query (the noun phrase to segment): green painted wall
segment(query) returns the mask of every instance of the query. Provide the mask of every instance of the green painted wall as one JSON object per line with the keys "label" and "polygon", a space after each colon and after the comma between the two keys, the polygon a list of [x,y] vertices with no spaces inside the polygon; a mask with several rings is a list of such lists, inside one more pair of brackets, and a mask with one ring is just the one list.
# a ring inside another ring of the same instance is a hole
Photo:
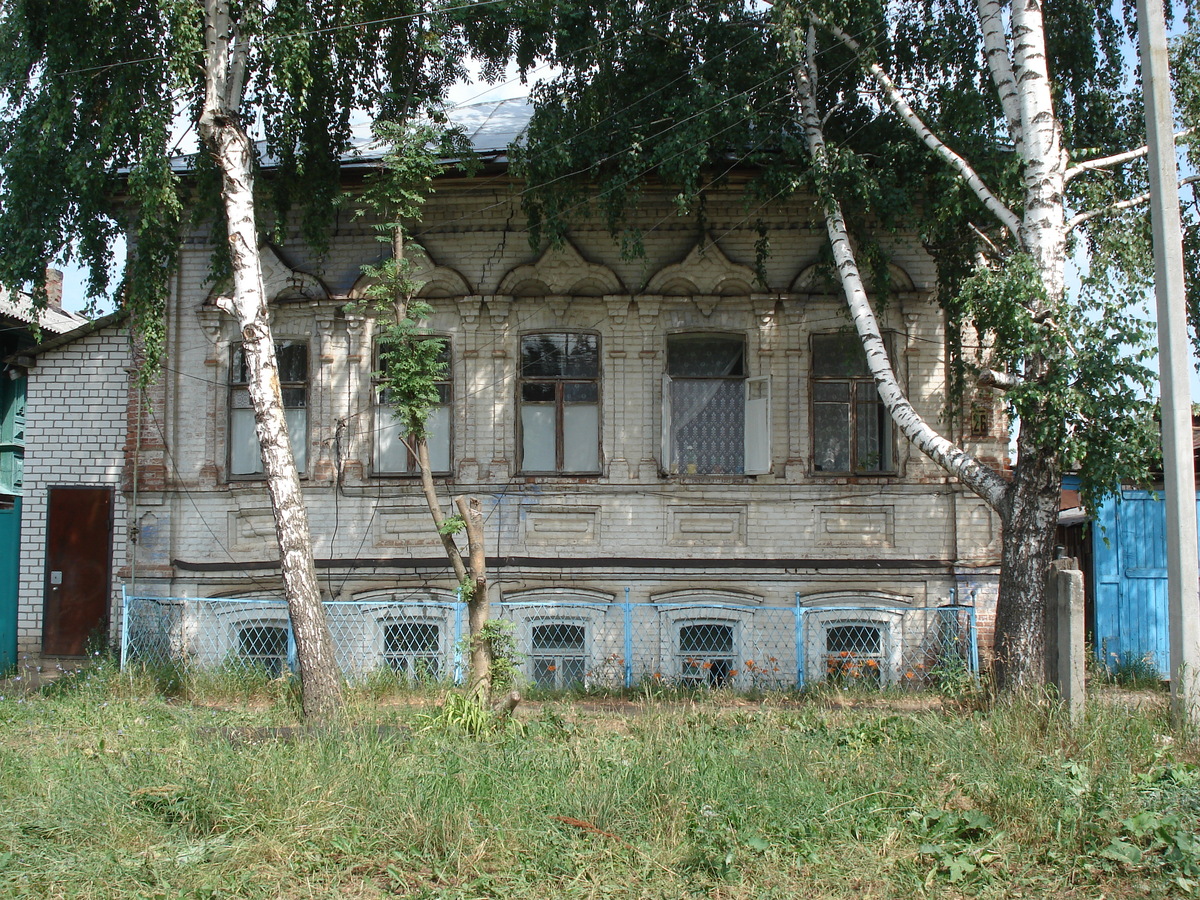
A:
{"label": "green painted wall", "polygon": [[[6,509],[7,503],[0,505],[0,672],[5,672],[16,665],[17,627],[17,602],[20,548],[21,498],[11,498],[12,506]],[[6,496],[0,500],[9,500]]]}

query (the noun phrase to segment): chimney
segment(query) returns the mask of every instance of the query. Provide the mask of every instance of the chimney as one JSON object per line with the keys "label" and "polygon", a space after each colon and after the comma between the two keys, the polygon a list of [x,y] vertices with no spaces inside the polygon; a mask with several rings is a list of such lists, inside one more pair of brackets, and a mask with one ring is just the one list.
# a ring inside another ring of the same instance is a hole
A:
{"label": "chimney", "polygon": [[62,305],[63,283],[63,272],[54,268],[46,267],[45,289],[49,308],[54,310],[61,311]]}

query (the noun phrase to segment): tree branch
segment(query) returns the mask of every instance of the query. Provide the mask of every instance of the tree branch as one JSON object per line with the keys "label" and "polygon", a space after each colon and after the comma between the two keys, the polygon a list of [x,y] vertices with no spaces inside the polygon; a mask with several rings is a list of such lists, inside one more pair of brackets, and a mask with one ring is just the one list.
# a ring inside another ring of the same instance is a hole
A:
{"label": "tree branch", "polygon": [[[1082,212],[1075,215],[1067,223],[1066,228],[1068,232],[1082,224],[1101,215],[1132,208],[1148,202],[1151,198],[1151,194],[1147,192],[1142,194],[1095,209]],[[1183,187],[1191,184],[1200,183],[1200,176],[1193,175],[1180,179],[1178,187]]]}
{"label": "tree branch", "polygon": [[985,56],[996,87],[1011,137],[1018,155],[1023,155],[1024,134],[1021,125],[1019,102],[1015,75],[1004,29],[1002,13],[1006,3],[1002,0],[978,0],[977,5],[984,45]]}
{"label": "tree branch", "polygon": [[966,160],[941,141],[913,110],[890,77],[878,64],[864,59],[860,43],[835,25],[830,25],[815,17],[810,17],[813,22],[824,28],[856,55],[880,87],[891,107],[927,147],[931,149],[953,168],[972,190],[990,212],[1015,236],[1020,231],[1021,222],[1018,216],[1014,213],[994,195]]}
{"label": "tree branch", "polygon": [[977,376],[977,384],[982,387],[990,387],[1002,390],[1009,390],[1019,386],[1025,382],[1021,377],[1012,373],[991,369],[985,369]]}
{"label": "tree branch", "polygon": [[[827,230],[836,267],[846,300],[882,402],[903,435],[920,451],[950,474],[959,478],[997,512],[1003,507],[1007,487],[1005,481],[996,473],[937,433],[916,411],[905,395],[893,371],[888,352],[862,281],[840,206],[835,197],[823,196]],[[815,168],[821,173],[827,166],[827,152],[816,103],[815,29],[810,26],[802,64],[796,67],[795,88],[801,108],[806,140]]]}
{"label": "tree branch", "polygon": [[468,573],[460,551],[452,535],[446,533],[442,530],[446,520],[442,512],[432,476],[428,453],[427,441],[423,438],[416,440],[416,452],[422,487],[426,502],[448,558],[454,570],[457,579],[460,584],[467,579]]}
{"label": "tree branch", "polygon": [[[1082,162],[1069,167],[1064,174],[1064,181],[1068,182],[1075,177],[1086,172],[1100,170],[1113,167],[1145,156],[1148,151],[1148,146],[1144,145],[1139,148],[1110,156]],[[1174,133],[1174,138],[1177,142],[1193,133],[1195,129],[1188,128]]]}

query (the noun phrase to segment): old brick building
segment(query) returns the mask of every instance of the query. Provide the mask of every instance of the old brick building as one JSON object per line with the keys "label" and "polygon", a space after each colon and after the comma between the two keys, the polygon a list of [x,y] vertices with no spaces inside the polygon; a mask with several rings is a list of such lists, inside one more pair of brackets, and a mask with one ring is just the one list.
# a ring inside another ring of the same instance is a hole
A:
{"label": "old brick building", "polygon": [[[680,610],[702,601],[737,611],[786,606],[891,609],[940,605],[976,590],[983,609],[994,594],[999,525],[985,505],[891,432],[838,296],[815,273],[824,234],[817,211],[804,199],[765,204],[748,200],[737,178],[709,195],[703,220],[678,215],[669,195],[650,192],[643,210],[645,257],[628,260],[599,224],[574,225],[565,244],[535,252],[526,237],[518,184],[505,174],[502,152],[512,129],[503,104],[476,113],[476,145],[496,152],[483,175],[441,179],[416,232],[421,293],[434,307],[430,328],[447,340],[449,368],[429,445],[443,490],[483,500],[494,598],[515,604],[581,603],[579,640],[598,640],[604,605],[627,601]],[[371,220],[345,211],[332,229],[328,254],[315,258],[299,238],[262,250],[292,442],[302,472],[320,576],[329,600],[445,598],[455,587],[404,445],[373,381],[376,326],[372,314],[346,307],[366,289],[360,270],[383,252]],[[141,595],[261,597],[279,593],[273,525],[254,442],[234,322],[211,302],[207,235],[185,238],[169,305],[166,371],[138,417],[125,396],[119,410],[123,471],[113,543],[115,573]],[[972,430],[972,417],[946,425],[948,373],[943,314],[933,297],[935,268],[913,239],[892,238],[892,293],[880,312],[901,381],[919,412],[947,431]],[[987,456],[1004,456],[1007,439],[998,417],[987,417],[967,445]],[[772,251],[756,269],[757,223],[767,227]],[[31,571],[23,601],[31,614],[43,605]],[[676,657],[687,612],[667,618]],[[864,610],[861,628],[883,620]]]}

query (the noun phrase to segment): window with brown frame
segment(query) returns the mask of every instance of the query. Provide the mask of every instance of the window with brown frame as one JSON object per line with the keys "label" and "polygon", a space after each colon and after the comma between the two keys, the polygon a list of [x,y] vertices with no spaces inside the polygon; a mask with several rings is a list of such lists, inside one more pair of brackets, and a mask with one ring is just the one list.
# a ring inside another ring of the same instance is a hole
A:
{"label": "window with brown frame", "polygon": [[745,339],[742,334],[684,333],[667,337],[667,370],[664,380],[663,405],[663,450],[664,470],[674,475],[725,475],[764,474],[770,470],[770,383],[767,377],[748,378]]}
{"label": "window with brown frame", "polygon": [[813,467],[815,472],[826,474],[888,473],[894,470],[893,445],[891,420],[880,398],[873,378],[870,374],[860,339],[853,333],[815,334],[812,339],[812,401]]}
{"label": "window with brown frame", "polygon": [[[413,443],[409,441],[401,424],[394,416],[395,408],[390,401],[387,390],[377,383],[374,388],[375,413],[374,472],[379,475],[416,475],[420,472]],[[435,383],[440,401],[431,408],[426,424],[426,439],[431,471],[435,474],[449,474],[452,470],[451,439],[452,386],[450,364],[450,341],[440,337],[441,343],[439,361],[443,363],[443,374]]]}
{"label": "window with brown frame", "polygon": [[[263,474],[263,465],[248,388],[248,370],[242,345],[232,348],[229,384],[229,476],[234,477],[253,477]],[[285,418],[290,442],[297,469],[301,473],[306,472],[308,435],[308,346],[305,342],[277,341],[275,346]]]}
{"label": "window with brown frame", "polygon": [[599,398],[600,376],[599,338],[595,333],[541,332],[524,335],[521,340],[520,398],[521,470],[528,473],[593,474],[600,472]]}

